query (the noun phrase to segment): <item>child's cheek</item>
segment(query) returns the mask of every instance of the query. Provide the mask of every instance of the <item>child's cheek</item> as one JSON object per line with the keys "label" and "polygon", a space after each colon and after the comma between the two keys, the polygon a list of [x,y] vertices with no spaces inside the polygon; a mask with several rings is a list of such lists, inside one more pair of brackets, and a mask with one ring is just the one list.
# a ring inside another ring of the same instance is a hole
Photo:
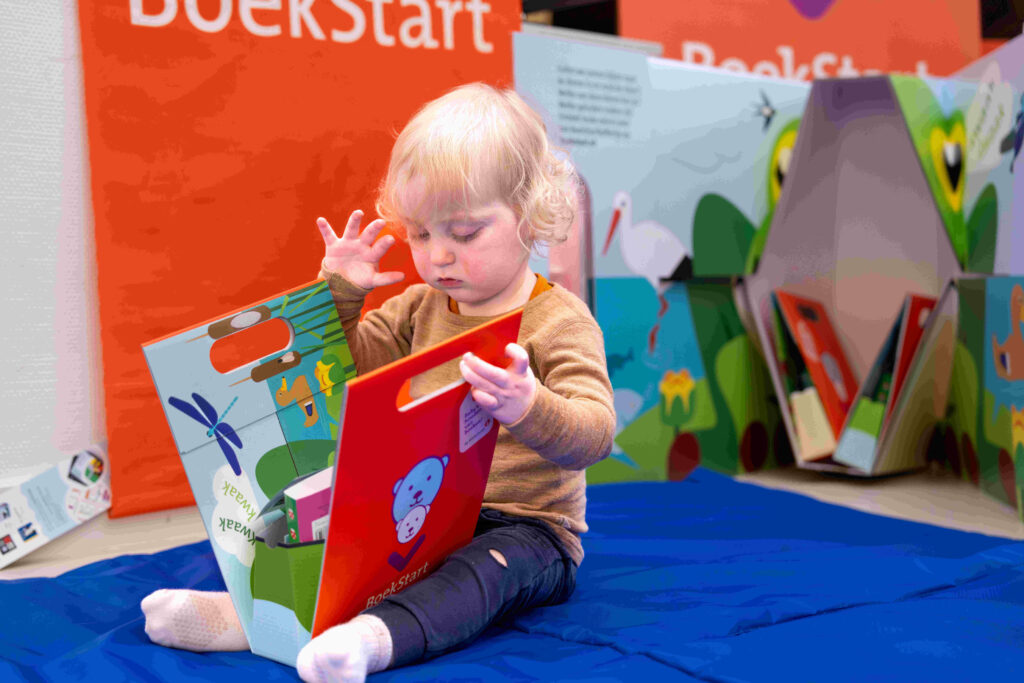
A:
{"label": "child's cheek", "polygon": [[423,250],[412,247],[411,252],[414,266],[421,279],[425,281],[429,281],[429,260]]}

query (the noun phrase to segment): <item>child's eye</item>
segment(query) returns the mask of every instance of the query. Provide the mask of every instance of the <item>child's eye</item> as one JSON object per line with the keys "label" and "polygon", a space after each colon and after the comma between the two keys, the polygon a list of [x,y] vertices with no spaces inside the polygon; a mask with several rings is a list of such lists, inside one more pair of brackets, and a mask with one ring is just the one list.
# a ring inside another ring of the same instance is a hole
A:
{"label": "child's eye", "polygon": [[457,227],[452,230],[451,237],[458,242],[467,242],[476,238],[479,234],[482,228],[484,227],[482,223],[475,223]]}
{"label": "child's eye", "polygon": [[410,240],[417,242],[422,242],[426,241],[429,237],[429,232],[422,232],[420,233],[411,233],[409,236]]}

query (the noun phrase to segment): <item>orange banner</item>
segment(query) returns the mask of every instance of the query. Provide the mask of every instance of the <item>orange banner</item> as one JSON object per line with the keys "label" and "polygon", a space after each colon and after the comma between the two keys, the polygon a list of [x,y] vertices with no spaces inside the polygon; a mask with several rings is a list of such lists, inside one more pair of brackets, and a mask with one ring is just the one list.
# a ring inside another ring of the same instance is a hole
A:
{"label": "orange banner", "polygon": [[[339,230],[354,207],[373,213],[373,200],[396,132],[419,106],[459,83],[481,80],[508,87],[512,81],[511,32],[519,28],[520,4],[515,0],[185,0],[108,0],[79,3],[98,271],[106,417],[112,468],[113,517],[190,504],[193,499],[141,350],[142,343],[313,279],[317,272],[323,244],[313,221],[324,214]],[[408,272],[407,283],[373,293],[374,306],[416,277],[407,251],[401,243],[381,266]]]}
{"label": "orange banner", "polygon": [[619,32],[622,36],[661,42],[666,57],[743,72],[798,80],[863,75],[892,71],[911,72],[920,75],[947,75],[981,56],[980,9],[976,0],[735,0],[693,0],[671,3],[660,0],[630,0],[618,3]]}

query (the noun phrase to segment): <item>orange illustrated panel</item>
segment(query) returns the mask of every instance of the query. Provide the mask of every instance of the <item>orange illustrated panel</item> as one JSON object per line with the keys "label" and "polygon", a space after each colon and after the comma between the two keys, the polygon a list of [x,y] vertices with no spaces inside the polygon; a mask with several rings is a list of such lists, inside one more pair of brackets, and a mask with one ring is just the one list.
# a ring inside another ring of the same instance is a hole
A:
{"label": "orange illustrated panel", "polygon": [[824,308],[819,302],[791,294],[782,290],[776,290],[776,296],[786,324],[801,353],[812,381],[819,395],[834,436],[838,439],[850,407],[858,391],[858,384]]}
{"label": "orange illustrated panel", "polygon": [[[512,85],[511,33],[519,28],[521,7],[519,0],[411,0],[400,2],[241,2],[214,0],[99,0],[79,3],[92,200],[94,212],[105,403],[115,516],[191,504],[193,500],[142,354],[142,343],[309,280],[318,271],[323,247],[314,222],[320,214],[342,225],[350,211],[359,207],[370,213],[395,135],[418,107],[460,83],[480,80],[501,86]],[[406,283],[373,292],[366,305],[374,307],[416,279],[408,249],[401,243],[383,260],[382,269],[406,271]]]}

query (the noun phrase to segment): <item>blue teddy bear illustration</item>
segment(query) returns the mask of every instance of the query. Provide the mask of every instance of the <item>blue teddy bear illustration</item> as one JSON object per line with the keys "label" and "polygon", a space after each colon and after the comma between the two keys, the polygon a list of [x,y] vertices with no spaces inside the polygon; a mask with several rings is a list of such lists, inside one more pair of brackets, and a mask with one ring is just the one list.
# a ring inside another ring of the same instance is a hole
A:
{"label": "blue teddy bear illustration", "polygon": [[405,544],[417,535],[423,524],[427,513],[440,488],[449,457],[445,455],[439,458],[435,456],[425,458],[412,467],[405,477],[398,480],[393,489],[394,498],[392,514],[399,542]]}

